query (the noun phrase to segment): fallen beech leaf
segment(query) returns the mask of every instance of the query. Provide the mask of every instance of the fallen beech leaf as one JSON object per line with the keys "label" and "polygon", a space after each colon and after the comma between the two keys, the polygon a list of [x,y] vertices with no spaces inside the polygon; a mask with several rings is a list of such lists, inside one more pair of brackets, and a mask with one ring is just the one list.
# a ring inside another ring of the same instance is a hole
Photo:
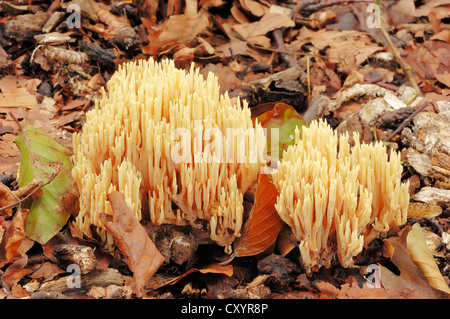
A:
{"label": "fallen beech leaf", "polygon": [[450,87],[450,72],[446,71],[442,74],[435,74],[436,79],[440,82],[444,84],[448,87]]}
{"label": "fallen beech leaf", "polygon": [[276,211],[275,206],[277,198],[278,192],[274,184],[270,182],[265,174],[260,174],[257,187],[255,202],[249,217],[245,223],[242,234],[235,242],[234,247],[234,257],[241,257],[255,255],[264,251],[272,245],[275,241],[284,224]]}
{"label": "fallen beech leaf", "polygon": [[106,230],[112,234],[115,243],[120,250],[126,257],[126,262],[133,274],[138,294],[142,293],[145,284],[157,271],[164,261],[164,258],[157,249],[145,230],[126,203],[124,196],[121,192],[113,191],[107,196],[113,211],[113,215],[100,214],[100,220],[104,223]]}
{"label": "fallen beech leaf", "polygon": [[359,286],[357,279],[351,276],[350,279],[347,279],[345,284],[341,285],[340,289],[336,297],[338,299],[399,299],[418,298],[422,298],[422,296],[414,291],[393,290],[389,290],[382,287],[377,288],[369,286],[366,282]]}
{"label": "fallen beech leaf", "polygon": [[39,192],[35,192],[32,198],[27,199],[22,206],[29,209],[29,214],[27,218],[25,228],[27,236],[32,239],[44,244],[56,234],[57,234],[66,223],[72,211],[76,209],[76,205],[70,205],[77,201],[78,194],[77,190],[73,186],[73,180],[70,172],[72,165],[69,151],[47,135],[41,130],[28,125],[23,125],[19,134],[15,142],[21,153],[22,158],[18,183],[21,188],[26,186],[30,183],[37,181],[43,184]]}
{"label": "fallen beech leaf", "polygon": [[21,258],[15,261],[10,265],[8,267],[4,272],[2,275],[2,284],[5,283],[10,286],[12,286],[16,284],[25,276],[33,272],[33,270],[32,269],[24,268],[27,266],[28,262],[28,256],[26,255]]}
{"label": "fallen beech leaf", "polygon": [[277,240],[277,249],[279,253],[283,256],[286,256],[292,249],[297,248],[299,244],[295,237],[296,236],[292,233],[292,229],[286,224],[285,224],[281,231]]}
{"label": "fallen beech leaf", "polygon": [[19,249],[23,239],[25,236],[24,224],[28,214],[28,210],[19,208],[15,214],[9,227],[0,244],[0,268],[12,261]]}
{"label": "fallen beech leaf", "polygon": [[0,213],[7,216],[12,216],[12,211],[13,213],[12,207],[4,209],[1,209],[8,206],[18,201],[17,200],[17,199],[12,192],[7,186],[0,182],[0,210],[1,208]]}
{"label": "fallen beech leaf", "polygon": [[399,296],[411,296],[412,293],[415,298],[421,298],[434,299],[442,297],[442,293],[439,291],[431,287],[420,268],[413,262],[407,248],[408,236],[412,228],[408,226],[401,231],[399,237],[392,237],[384,240],[388,255],[400,271],[399,277],[383,266],[380,266],[380,276],[381,282],[384,288],[389,291],[394,291],[398,292]]}
{"label": "fallen beech leaf", "polygon": [[408,233],[407,240],[407,244],[406,248],[412,260],[421,270],[431,287],[435,288],[448,294],[450,294],[450,289],[447,284],[440,271],[433,257],[433,255],[426,242],[424,235],[420,226],[417,222],[412,227],[411,231]]}
{"label": "fallen beech leaf", "polygon": [[0,93],[0,107],[19,107],[32,108],[37,105],[37,101],[34,96],[27,92],[25,88],[19,88],[16,92],[4,93]]}
{"label": "fallen beech leaf", "polygon": [[206,14],[201,11],[195,14],[187,14],[173,15],[168,18],[158,30],[152,30],[149,35],[150,44],[142,48],[144,53],[154,55],[165,53],[183,44],[188,43],[193,40],[196,36],[206,28],[208,24],[208,18]]}
{"label": "fallen beech leaf", "polygon": [[237,32],[240,37],[248,41],[250,41],[254,38],[265,35],[269,32],[279,28],[286,27],[292,27],[296,24],[286,15],[277,13],[266,12],[259,21],[249,23],[237,24],[233,26],[233,30]]}
{"label": "fallen beech leaf", "polygon": [[37,90],[33,90],[32,86],[32,82],[36,81],[38,85],[40,81],[36,79],[31,79],[27,80],[16,76],[8,75],[3,77],[0,81],[0,107],[5,108],[13,108],[17,107],[32,108],[36,107],[38,105],[36,97],[32,94]]}
{"label": "fallen beech leaf", "polygon": [[262,17],[269,9],[268,7],[257,1],[253,0],[240,0],[239,3],[241,4],[242,8],[249,12],[255,16],[258,17]]}
{"label": "fallen beech leaf", "polygon": [[211,273],[216,274],[223,274],[229,277],[233,275],[233,266],[231,265],[222,265],[218,263],[213,263],[201,269],[196,268],[192,268],[187,271],[187,272],[165,283],[165,285],[169,284],[172,285],[178,282],[182,279],[186,277],[188,275],[192,273],[199,272],[203,274]]}
{"label": "fallen beech leaf", "polygon": [[44,262],[38,269],[28,276],[31,278],[35,279],[39,279],[43,282],[49,281],[51,280],[58,275],[59,275],[66,272],[66,270],[61,269],[59,266],[52,262]]}
{"label": "fallen beech leaf", "polygon": [[[267,145],[271,147],[267,154],[276,159],[281,158],[283,152],[289,145],[293,145],[295,141],[295,130],[297,126],[301,133],[301,128],[307,124],[299,113],[291,106],[284,103],[276,103],[273,109],[258,116],[257,119],[263,128],[267,129]],[[279,136],[272,141],[271,132],[272,128],[279,128]],[[271,154],[271,150],[278,150],[279,154]],[[278,139],[279,145],[275,144]]]}

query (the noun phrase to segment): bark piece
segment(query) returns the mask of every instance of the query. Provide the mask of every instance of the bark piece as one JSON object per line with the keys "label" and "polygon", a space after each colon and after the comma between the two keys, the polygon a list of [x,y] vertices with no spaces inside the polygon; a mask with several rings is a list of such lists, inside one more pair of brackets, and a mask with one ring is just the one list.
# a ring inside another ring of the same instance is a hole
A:
{"label": "bark piece", "polygon": [[62,269],[66,269],[69,265],[74,264],[78,265],[80,268],[82,276],[96,269],[96,260],[93,247],[86,246],[69,244],[62,244],[55,246],[53,253],[55,257],[57,263]]}
{"label": "bark piece", "polygon": [[35,14],[26,14],[18,16],[13,20],[8,21],[5,25],[4,29],[4,33],[5,37],[13,39],[18,42],[29,41],[33,40],[34,36],[42,32],[42,29],[48,18],[48,14],[42,11],[40,11]]}
{"label": "bark piece", "polygon": [[72,278],[68,278],[73,275],[64,277],[45,283],[41,286],[40,291],[51,292],[59,292],[63,293],[67,295],[74,294],[79,294],[86,293],[91,287],[95,286],[106,287],[110,285],[116,285],[121,286],[124,284],[124,280],[121,274],[117,270],[112,268],[101,270],[97,270],[93,271],[88,274],[82,275],[80,279],[80,283],[79,287],[73,287],[69,283],[73,283]]}

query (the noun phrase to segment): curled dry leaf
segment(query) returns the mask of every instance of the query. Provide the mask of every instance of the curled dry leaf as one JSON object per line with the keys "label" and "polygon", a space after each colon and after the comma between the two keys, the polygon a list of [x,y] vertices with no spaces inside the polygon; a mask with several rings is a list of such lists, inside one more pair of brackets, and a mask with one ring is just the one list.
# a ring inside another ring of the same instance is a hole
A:
{"label": "curled dry leaf", "polygon": [[10,263],[16,255],[25,236],[25,231],[24,229],[25,221],[28,215],[28,209],[19,209],[15,214],[9,227],[0,244],[0,269],[6,264]]}
{"label": "curled dry leaf", "polygon": [[234,257],[240,257],[251,256],[261,253],[271,246],[275,241],[284,224],[276,211],[275,206],[278,192],[274,184],[270,182],[265,174],[260,174],[258,182],[255,203],[249,217],[246,222],[241,236],[235,241],[234,248]]}
{"label": "curled dry leaf", "polygon": [[199,272],[203,274],[208,274],[206,273],[215,274],[221,274],[225,275],[229,277],[233,275],[233,266],[231,265],[223,265],[216,263],[214,263],[209,265],[204,268],[199,269],[197,268],[192,268],[190,269],[185,273],[173,279],[166,283],[166,284],[170,284],[172,285],[178,282],[182,279],[188,275],[192,273]]}
{"label": "curled dry leaf", "polygon": [[412,226],[411,230],[408,234],[407,239],[407,244],[406,248],[412,260],[421,270],[431,287],[435,288],[448,294],[450,294],[450,289],[447,284],[441,273],[425,240],[425,238],[420,225],[417,223]]}
{"label": "curled dry leaf", "polygon": [[221,274],[230,277],[234,274],[234,270],[232,265],[225,265],[217,263],[213,263],[208,265],[203,268],[192,268],[187,271],[181,275],[175,277],[168,275],[165,273],[158,273],[147,282],[146,289],[153,290],[158,289],[167,285],[173,285],[177,283],[184,278],[193,273],[212,274]]}
{"label": "curled dry leaf", "polygon": [[441,274],[427,245],[424,238],[419,224],[415,224],[413,227],[407,226],[400,233],[400,237],[394,237],[384,240],[388,255],[400,271],[400,275],[397,276],[381,265],[380,278],[383,286],[390,291],[397,291],[401,296],[413,294],[413,298],[442,298],[442,292],[449,294],[450,290]]}
{"label": "curled dry leaf", "polygon": [[13,211],[12,207],[8,207],[11,205],[16,202],[17,202],[17,199],[11,191],[7,186],[0,182],[0,209],[1,215],[12,216]]}
{"label": "curled dry leaf", "polygon": [[126,203],[124,196],[121,192],[114,191],[107,195],[112,208],[113,215],[100,214],[100,218],[108,232],[112,234],[115,243],[120,250],[126,257],[126,262],[133,274],[136,285],[137,293],[141,293],[145,284],[157,271],[164,261],[164,258],[154,244],[143,227]]}

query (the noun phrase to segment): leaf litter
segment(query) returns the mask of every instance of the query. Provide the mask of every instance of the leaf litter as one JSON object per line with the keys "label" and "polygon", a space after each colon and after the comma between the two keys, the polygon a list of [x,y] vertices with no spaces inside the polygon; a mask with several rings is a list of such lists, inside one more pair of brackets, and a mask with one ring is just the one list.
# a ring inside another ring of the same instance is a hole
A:
{"label": "leaf litter", "polygon": [[[68,276],[67,269],[56,263],[54,248],[62,244],[94,247],[96,263],[93,275],[82,274],[87,283],[83,290],[72,291],[71,298],[129,298],[136,297],[179,298],[442,298],[447,294],[450,274],[448,240],[450,231],[449,158],[448,124],[450,91],[448,0],[384,1],[381,10],[387,23],[380,28],[368,28],[367,3],[359,1],[306,2],[241,0],[229,1],[169,1],[166,5],[156,0],[111,3],[103,1],[78,0],[65,3],[34,0],[27,3],[17,1],[1,4],[0,13],[3,30],[0,40],[0,271],[3,298],[68,297],[59,288],[57,281]],[[82,129],[83,118],[120,62],[149,56],[174,58],[178,67],[185,68],[194,62],[205,73],[211,71],[218,75],[222,90],[248,100],[254,117],[263,117],[267,125],[284,128],[287,138],[282,147],[290,144],[289,133],[293,126],[301,126],[324,116],[339,132],[359,132],[364,141],[383,140],[401,153],[405,162],[404,179],[410,180],[411,212],[407,225],[398,233],[389,233],[387,238],[373,242],[358,257],[358,268],[322,270],[308,278],[299,263],[297,244],[272,207],[277,195],[269,180],[261,175],[259,182],[246,196],[244,204],[248,213],[241,237],[234,243],[234,260],[197,236],[190,250],[181,254],[175,243],[192,243],[184,229],[159,229],[127,219],[127,209],[118,194],[110,194],[115,214],[103,217],[119,245],[119,252],[112,257],[96,242],[79,238],[66,221],[76,214],[76,193],[70,177],[71,134]],[[80,26],[72,29],[68,24],[68,5],[78,5],[81,9]],[[382,285],[372,288],[370,279],[375,277],[366,269],[370,265],[379,265]],[[425,101],[429,102],[417,115],[413,112]],[[167,233],[173,242],[162,240]],[[406,124],[400,132],[395,131],[402,124]]]}

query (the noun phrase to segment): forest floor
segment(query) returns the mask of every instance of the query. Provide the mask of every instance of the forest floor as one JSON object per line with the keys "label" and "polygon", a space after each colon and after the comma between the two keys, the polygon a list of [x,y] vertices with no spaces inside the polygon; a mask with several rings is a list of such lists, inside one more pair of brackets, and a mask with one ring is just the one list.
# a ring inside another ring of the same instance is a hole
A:
{"label": "forest floor", "polygon": [[[307,1],[240,0],[162,1],[155,0],[115,1],[75,0],[68,2],[32,0],[0,1],[0,180],[11,192],[18,189],[16,180],[22,156],[15,141],[23,125],[28,124],[40,129],[72,152],[72,133],[82,131],[85,114],[93,105],[118,65],[129,60],[172,58],[178,68],[189,68],[192,62],[205,74],[213,71],[218,77],[222,92],[248,100],[254,118],[272,109],[280,102],[291,106],[308,122],[324,117],[337,132],[358,132],[365,143],[381,140],[400,153],[405,164],[402,180],[410,182],[411,201],[408,222],[401,230],[374,241],[356,259],[356,267],[347,269],[336,265],[307,275],[299,262],[298,248],[283,250],[278,242],[256,256],[237,257],[227,263],[222,248],[211,244],[198,247],[192,259],[179,265],[172,260],[164,264],[145,285],[144,294],[136,294],[133,273],[119,255],[114,257],[102,251],[98,243],[72,237],[70,222],[51,240],[42,245],[24,235],[24,222],[0,212],[0,298],[255,298],[281,299],[316,298],[444,298],[449,296],[431,284],[418,268],[419,261],[409,258],[404,238],[418,223],[445,285],[450,283],[450,40],[450,0],[383,0],[381,9],[372,1],[345,0]],[[70,274],[61,259],[77,247],[95,247],[95,253],[78,251],[94,264],[93,271],[82,275],[81,289],[67,284]],[[386,251],[386,240],[399,249],[395,258]],[[8,191],[0,189],[0,208],[8,203],[2,199]]]}

